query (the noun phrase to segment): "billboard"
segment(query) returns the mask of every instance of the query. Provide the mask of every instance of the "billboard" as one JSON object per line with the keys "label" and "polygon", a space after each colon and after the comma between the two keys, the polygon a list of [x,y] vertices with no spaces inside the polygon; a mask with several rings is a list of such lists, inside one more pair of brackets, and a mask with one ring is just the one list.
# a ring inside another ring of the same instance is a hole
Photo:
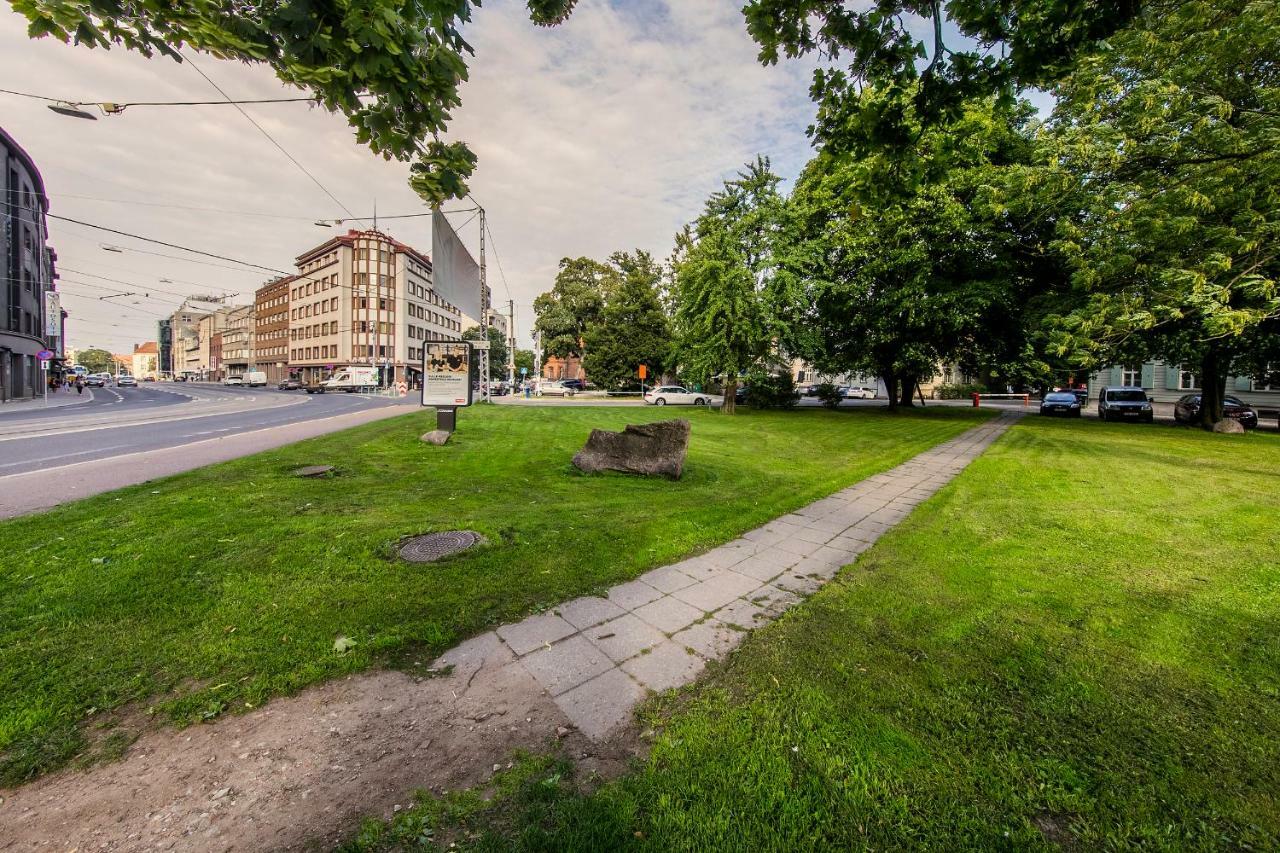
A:
{"label": "billboard", "polygon": [[464,314],[477,321],[482,319],[479,267],[443,214],[437,211],[432,214],[432,288],[443,298],[459,309]]}
{"label": "billboard", "polygon": [[45,322],[44,337],[59,337],[61,333],[61,318],[60,295],[57,291],[47,290],[44,295]]}
{"label": "billboard", "polygon": [[470,405],[472,401],[472,385],[470,371],[470,342],[451,340],[428,340],[423,342],[423,376],[421,405],[447,408]]}

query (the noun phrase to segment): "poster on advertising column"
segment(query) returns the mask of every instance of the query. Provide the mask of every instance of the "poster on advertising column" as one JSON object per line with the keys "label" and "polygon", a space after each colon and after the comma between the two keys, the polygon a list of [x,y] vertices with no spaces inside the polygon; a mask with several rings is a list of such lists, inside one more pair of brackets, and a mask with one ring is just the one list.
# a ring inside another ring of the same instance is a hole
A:
{"label": "poster on advertising column", "polygon": [[472,405],[472,386],[470,372],[471,342],[452,340],[428,340],[423,342],[423,380],[421,405],[437,407],[458,407]]}

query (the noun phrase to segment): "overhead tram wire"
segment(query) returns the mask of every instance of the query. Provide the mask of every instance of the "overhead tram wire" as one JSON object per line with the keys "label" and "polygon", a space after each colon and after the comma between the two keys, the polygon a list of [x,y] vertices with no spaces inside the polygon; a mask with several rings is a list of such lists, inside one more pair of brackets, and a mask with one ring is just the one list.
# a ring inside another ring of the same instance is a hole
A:
{"label": "overhead tram wire", "polygon": [[[196,206],[125,199],[118,199],[72,194],[57,194],[59,199],[74,199],[119,204],[227,214],[233,216],[243,216],[298,221],[313,222],[317,221],[314,216],[308,216]],[[390,215],[378,214],[377,219],[397,220],[430,216],[431,212]],[[375,217],[371,216],[364,217],[352,217],[340,220],[331,220],[335,223],[370,221]],[[474,208],[463,208],[442,212],[446,213],[470,212]]]}
{"label": "overhead tram wire", "polygon": [[255,120],[193,61],[179,51],[185,61],[233,106],[302,172],[351,218],[355,218],[354,214],[326,187]]}
{"label": "overhead tram wire", "polygon": [[118,102],[94,100],[79,100],[54,97],[0,88],[0,93],[60,104],[69,104],[77,106],[98,106],[104,108],[105,112],[118,113],[131,106],[215,106],[247,104],[319,102],[317,97],[305,97],[250,99],[211,101],[144,101]]}

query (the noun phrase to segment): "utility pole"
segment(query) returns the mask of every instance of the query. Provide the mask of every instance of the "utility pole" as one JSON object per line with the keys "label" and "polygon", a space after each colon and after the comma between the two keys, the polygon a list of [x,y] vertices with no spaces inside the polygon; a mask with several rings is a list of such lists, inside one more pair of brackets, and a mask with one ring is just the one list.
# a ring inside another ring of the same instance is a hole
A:
{"label": "utility pole", "polygon": [[485,347],[479,350],[479,356],[481,399],[486,402],[491,402],[489,390],[490,379],[489,375],[490,355],[488,347],[490,339],[488,334],[489,324],[488,314],[490,309],[486,279],[485,235],[486,231],[486,214],[484,208],[477,204],[478,210],[480,235],[479,246],[479,265],[481,313],[480,322],[481,339]]}
{"label": "utility pole", "polygon": [[515,329],[515,323],[514,300],[509,298],[508,302],[509,312],[508,335],[507,346],[508,344],[508,385],[514,386],[515,364],[515,344],[516,340]]}

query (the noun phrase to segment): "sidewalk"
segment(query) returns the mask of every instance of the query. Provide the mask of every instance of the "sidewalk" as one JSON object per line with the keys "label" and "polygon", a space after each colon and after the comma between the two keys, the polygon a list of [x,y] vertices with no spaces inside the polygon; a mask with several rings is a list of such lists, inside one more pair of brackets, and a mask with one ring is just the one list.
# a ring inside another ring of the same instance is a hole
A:
{"label": "sidewalk", "polygon": [[10,399],[0,402],[0,412],[24,411],[67,406],[91,402],[95,398],[92,389],[85,388],[83,394],[79,394],[72,390],[62,389],[48,395],[47,406],[43,395],[32,398]]}
{"label": "sidewalk", "polygon": [[181,730],[161,726],[144,732],[121,760],[82,771],[68,770],[0,794],[0,851],[49,848],[211,851],[331,848],[349,836],[363,815],[387,816],[411,801],[413,789],[452,790],[485,785],[516,749],[542,751],[556,738],[584,772],[621,773],[641,747],[624,726],[649,690],[661,690],[691,682],[709,661],[724,657],[750,629],[766,624],[812,593],[963,469],[1018,418],[1007,413],[917,456],[699,556],[650,571],[638,579],[470,639],[440,657],[424,677],[387,670],[334,680],[254,711]]}

